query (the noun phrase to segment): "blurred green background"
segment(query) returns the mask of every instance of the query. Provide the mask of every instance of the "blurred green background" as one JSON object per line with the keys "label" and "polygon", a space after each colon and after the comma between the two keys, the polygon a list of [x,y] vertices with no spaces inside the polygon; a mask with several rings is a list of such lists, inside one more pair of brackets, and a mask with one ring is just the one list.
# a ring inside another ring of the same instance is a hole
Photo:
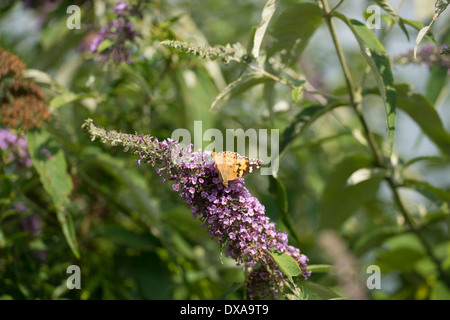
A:
{"label": "blurred green background", "polygon": [[[298,125],[296,116],[305,108],[319,102],[304,92],[298,102],[293,101],[290,88],[279,84],[248,86],[211,112],[210,105],[225,86],[238,78],[243,70],[242,65],[209,61],[159,45],[160,40],[172,39],[212,46],[240,42],[244,49],[252,38],[251,28],[259,25],[264,1],[138,1],[140,14],[129,17],[139,35],[128,44],[133,56],[133,63],[98,62],[87,49],[98,31],[115,18],[114,7],[118,1],[71,1],[81,8],[81,29],[67,29],[67,1],[9,1],[0,3],[0,46],[18,56],[26,65],[29,78],[39,85],[48,97],[52,118],[43,128],[60,156],[54,165],[71,177],[60,186],[70,190],[69,201],[63,205],[73,221],[79,259],[70,247],[58,220],[58,207],[42,180],[42,173],[27,167],[18,167],[8,160],[7,150],[2,150],[0,221],[0,299],[240,299],[244,296],[242,284],[246,274],[230,259],[222,256],[219,246],[191,215],[181,198],[148,166],[136,164],[137,157],[91,139],[80,128],[87,117],[106,129],[132,133],[151,134],[159,139],[168,138],[178,127],[193,130],[194,120],[201,120],[203,129],[279,129],[282,137]],[[340,108],[323,116],[290,142],[289,148],[281,159],[278,174],[286,192],[274,191],[269,177],[254,174],[246,177],[246,186],[266,208],[266,213],[280,230],[289,230],[283,220],[280,197],[285,197],[290,221],[299,238],[290,235],[290,242],[308,256],[312,265],[331,264],[342,267],[342,260],[358,262],[353,266],[364,286],[368,276],[367,265],[379,265],[381,272],[381,289],[366,290],[367,297],[374,299],[449,299],[449,283],[440,276],[421,239],[407,228],[385,180],[373,179],[344,190],[339,189],[352,173],[371,164],[372,159],[364,144],[358,119],[349,109]],[[421,182],[399,189],[405,204],[447,274],[450,266],[449,218],[450,170],[448,158],[424,132],[421,124],[399,110],[393,155],[395,171],[401,181],[412,180]],[[346,95],[345,81],[327,28],[322,22],[301,56],[297,56],[289,68],[301,75],[320,92],[333,96]],[[313,274],[310,280],[301,282],[314,300],[347,296],[338,275],[327,269]],[[384,108],[377,95],[367,95],[363,101],[363,112],[385,156],[389,157]],[[425,95],[436,75],[425,65],[393,65],[394,80],[415,86],[414,93]],[[338,33],[355,80],[361,83],[365,76],[366,63],[352,34],[342,23],[337,23]],[[410,40],[395,25],[387,35],[378,30],[390,57],[407,53],[413,46],[418,31],[409,27]],[[432,16],[435,1],[415,1],[401,6],[400,16],[427,24]],[[432,103],[448,133],[450,123],[448,75],[440,72],[440,91]],[[346,249],[336,257],[319,242],[321,231],[332,228]],[[349,0],[338,10],[363,22],[365,9],[375,2]],[[444,12],[432,28],[438,44],[448,43],[448,12]],[[69,290],[66,286],[68,265],[78,265],[81,270],[81,290]],[[302,1],[281,1],[273,19],[287,8]],[[263,48],[269,48],[275,37],[269,28]],[[39,227],[35,233],[26,228],[25,219],[34,221]],[[415,161],[404,167],[405,162],[427,156],[427,161]],[[367,87],[375,86],[370,78]]]}

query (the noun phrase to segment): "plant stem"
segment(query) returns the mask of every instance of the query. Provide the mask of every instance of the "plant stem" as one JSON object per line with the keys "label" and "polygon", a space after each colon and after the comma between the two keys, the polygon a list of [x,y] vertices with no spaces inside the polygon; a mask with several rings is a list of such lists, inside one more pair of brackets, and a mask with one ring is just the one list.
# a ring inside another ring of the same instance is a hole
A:
{"label": "plant stem", "polygon": [[340,64],[343,71],[350,98],[350,105],[354,110],[358,117],[368,140],[369,147],[370,147],[377,161],[377,165],[381,167],[385,167],[384,161],[381,152],[376,144],[375,140],[368,127],[367,123],[364,118],[362,112],[361,98],[360,94],[356,90],[347,64],[345,58],[343,50],[339,42],[335,28],[332,20],[331,19],[331,12],[329,8],[328,4],[326,0],[322,0],[323,8],[325,15],[325,19],[329,29],[333,42],[335,46]]}
{"label": "plant stem", "polygon": [[[336,49],[350,97],[350,105],[354,110],[362,126],[370,148],[375,158],[377,165],[382,168],[388,168],[392,166],[389,159],[385,160],[372,134],[369,129],[368,125],[363,116],[362,111],[361,97],[359,91],[356,91],[342,48],[338,40],[335,28],[331,18],[331,12],[327,0],[320,0],[325,19],[331,35],[334,44]],[[389,176],[385,178],[392,192],[394,200],[405,222],[409,227],[417,236],[431,259],[436,266],[440,277],[446,284],[450,286],[450,280],[442,268],[439,259],[435,256],[431,246],[420,230],[416,225],[413,219],[401,200],[398,190],[398,186],[393,177]]]}
{"label": "plant stem", "polygon": [[399,194],[397,185],[391,177],[387,177],[386,179],[392,191],[394,199],[407,224],[408,224],[411,229],[418,237],[422,243],[427,253],[435,264],[440,275],[443,280],[450,286],[450,281],[448,277],[445,273],[441,266],[440,262],[434,254],[431,246],[426,239],[421,231],[416,225],[414,221],[410,216],[401,199]]}

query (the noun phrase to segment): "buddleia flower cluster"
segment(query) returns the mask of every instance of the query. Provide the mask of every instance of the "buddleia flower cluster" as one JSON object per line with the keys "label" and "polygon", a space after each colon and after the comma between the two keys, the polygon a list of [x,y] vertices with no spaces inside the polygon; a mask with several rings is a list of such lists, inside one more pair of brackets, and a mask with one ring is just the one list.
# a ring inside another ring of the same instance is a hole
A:
{"label": "buddleia flower cluster", "polygon": [[51,117],[48,108],[46,96],[36,84],[28,80],[22,78],[22,74],[25,68],[25,64],[15,55],[6,50],[3,50],[0,46],[0,107],[1,121],[7,128],[27,130],[40,127],[44,121],[49,121]]}
{"label": "buddleia flower cluster", "polygon": [[[136,38],[137,33],[132,22],[128,20],[128,16],[131,10],[131,6],[127,2],[121,1],[114,7],[116,17],[112,22],[100,30],[96,37],[92,41],[89,48],[91,53],[96,55],[95,59],[99,61],[104,61],[111,59],[116,62],[124,62],[129,63],[133,62],[132,57],[132,51],[128,45],[128,42],[132,41]],[[101,48],[101,43],[106,43],[105,47]]]}
{"label": "buddleia flower cluster", "polygon": [[269,253],[275,251],[288,254],[297,262],[306,280],[310,275],[307,264],[308,258],[295,247],[288,245],[288,235],[276,229],[276,225],[265,214],[265,208],[256,197],[252,196],[245,186],[244,179],[240,178],[229,183],[227,188],[221,183],[218,172],[210,152],[194,151],[192,145],[185,146],[171,139],[159,140],[150,135],[137,135],[121,133],[114,131],[107,131],[94,125],[92,120],[88,119],[83,125],[84,129],[89,132],[93,140],[98,139],[102,142],[114,145],[123,146],[125,151],[131,152],[139,156],[138,164],[155,166],[158,174],[163,177],[163,182],[172,182],[172,189],[178,193],[192,213],[193,218],[200,220],[212,239],[216,239],[224,249],[225,255],[234,259],[247,273],[246,287],[248,296],[252,299],[257,299],[269,296],[277,297],[283,287],[284,275]]}

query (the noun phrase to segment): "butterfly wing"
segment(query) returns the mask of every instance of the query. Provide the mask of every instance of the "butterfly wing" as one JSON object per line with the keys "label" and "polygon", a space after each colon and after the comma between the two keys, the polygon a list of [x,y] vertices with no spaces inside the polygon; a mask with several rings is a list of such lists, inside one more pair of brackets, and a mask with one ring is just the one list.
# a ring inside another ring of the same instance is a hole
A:
{"label": "butterfly wing", "polygon": [[236,178],[245,176],[260,168],[262,164],[262,161],[258,159],[254,159],[242,156],[236,153],[237,157],[234,166],[234,171],[237,175]]}
{"label": "butterfly wing", "polygon": [[262,160],[249,158],[242,156],[237,153],[228,151],[226,152],[216,153],[212,152],[217,169],[218,169],[220,178],[224,186],[228,186],[228,182],[244,176],[251,173],[256,170],[260,168],[262,164]]}
{"label": "butterfly wing", "polygon": [[227,158],[225,152],[217,153],[212,152],[216,166],[219,172],[219,175],[220,179],[225,186],[228,186],[228,181],[232,179],[228,179],[231,177],[230,172],[232,171],[229,164],[227,164]]}

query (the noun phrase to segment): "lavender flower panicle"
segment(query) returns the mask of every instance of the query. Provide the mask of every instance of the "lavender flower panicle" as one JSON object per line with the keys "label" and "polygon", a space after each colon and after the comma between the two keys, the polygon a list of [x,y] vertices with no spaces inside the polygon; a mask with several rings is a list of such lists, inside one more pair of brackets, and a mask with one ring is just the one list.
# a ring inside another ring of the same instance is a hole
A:
{"label": "lavender flower panicle", "polygon": [[[117,16],[110,24],[101,29],[96,37],[92,41],[89,47],[91,54],[98,54],[96,60],[101,61],[105,61],[111,58],[116,62],[120,62],[123,61],[128,63],[132,63],[132,51],[127,47],[126,42],[135,40],[137,33],[134,29],[133,23],[128,20],[125,15],[129,6],[126,2],[122,1],[115,6],[115,12]],[[113,44],[101,52],[98,51],[100,45],[104,40],[108,40]]]}
{"label": "lavender flower panicle", "polygon": [[265,214],[265,208],[244,186],[244,179],[240,178],[232,182],[226,187],[221,183],[216,166],[209,152],[193,151],[191,146],[183,146],[171,139],[160,141],[150,135],[136,135],[120,133],[113,131],[108,132],[95,126],[89,118],[83,125],[84,129],[89,132],[93,140],[100,138],[101,142],[124,146],[125,150],[139,155],[138,164],[146,163],[157,167],[156,171],[164,180],[173,182],[172,189],[178,193],[184,199],[191,210],[193,217],[200,220],[212,239],[216,238],[219,243],[225,244],[225,254],[236,260],[238,265],[248,272],[247,289],[250,298],[264,298],[271,293],[275,298],[282,287],[283,274],[267,251],[279,251],[288,254],[297,261],[302,271],[303,278],[307,279],[311,273],[307,271],[307,257],[300,253],[299,249],[289,245],[287,233],[283,233],[275,229],[275,225]]}

